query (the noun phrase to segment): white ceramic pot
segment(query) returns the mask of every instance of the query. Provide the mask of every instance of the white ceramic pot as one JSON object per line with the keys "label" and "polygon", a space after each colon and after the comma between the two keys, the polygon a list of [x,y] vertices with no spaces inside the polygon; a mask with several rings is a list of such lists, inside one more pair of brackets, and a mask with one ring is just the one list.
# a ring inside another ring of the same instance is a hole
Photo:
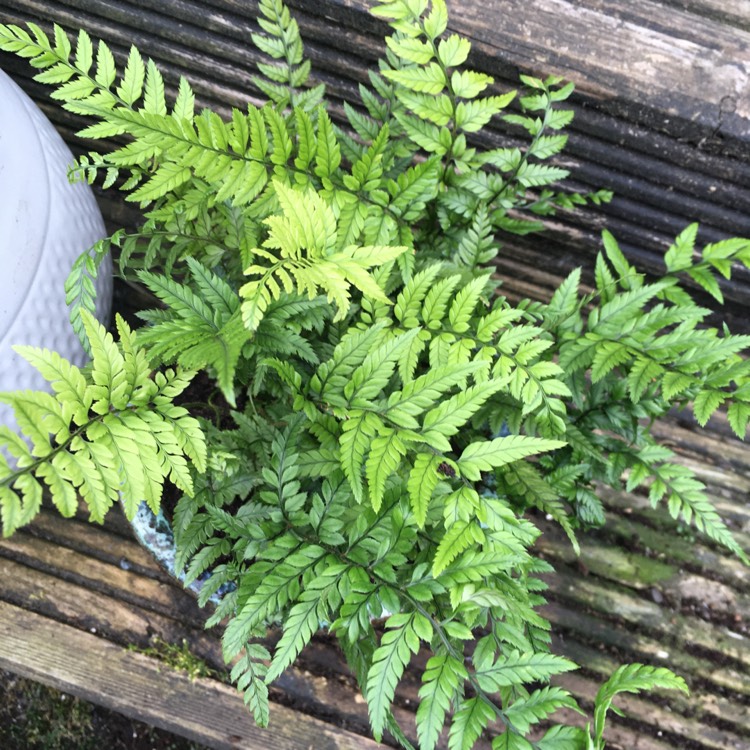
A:
{"label": "white ceramic pot", "polygon": [[[0,70],[0,391],[45,388],[45,382],[37,372],[12,350],[13,343],[53,349],[79,366],[86,361],[85,353],[71,327],[65,301],[64,282],[75,259],[106,234],[104,224],[90,187],[82,183],[70,184],[66,172],[74,157],[49,121],[23,91]],[[101,266],[97,284],[97,316],[104,321],[109,315],[112,289],[110,260]],[[0,404],[0,424],[11,424],[11,414],[7,406]]]}

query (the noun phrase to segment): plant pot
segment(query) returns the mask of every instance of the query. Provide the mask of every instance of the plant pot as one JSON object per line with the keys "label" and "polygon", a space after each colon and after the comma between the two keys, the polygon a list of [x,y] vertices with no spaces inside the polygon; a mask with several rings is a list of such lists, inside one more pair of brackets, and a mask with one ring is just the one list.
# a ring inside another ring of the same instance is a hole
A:
{"label": "plant pot", "polygon": [[[44,378],[11,348],[14,343],[49,348],[78,365],[86,361],[85,352],[70,324],[65,297],[64,282],[76,258],[106,234],[104,223],[90,187],[83,183],[70,184],[66,173],[74,157],[50,122],[22,90],[0,70],[0,183],[1,189],[0,211],[0,391],[47,388]],[[112,290],[111,265],[108,259],[97,279],[97,317],[103,321],[109,314]],[[9,407],[0,403],[0,424],[12,425],[12,416]]]}
{"label": "plant pot", "polygon": [[[153,556],[165,572],[180,583],[185,590],[197,597],[203,585],[210,575],[205,575],[185,586],[184,582],[185,576],[183,571],[175,571],[176,547],[173,530],[170,521],[162,511],[155,515],[146,503],[142,501],[135,516],[129,522],[139,543]],[[222,587],[217,594],[210,597],[210,601],[216,604],[220,603],[222,596],[230,589]]]}
{"label": "plant pot", "polygon": [[[174,536],[170,521],[162,511],[155,515],[146,503],[142,501],[135,516],[128,521],[139,542],[156,560],[163,569],[171,576],[181,582],[185,576],[175,572],[175,560],[176,550]],[[200,587],[197,582],[185,588],[195,594],[199,593]]]}

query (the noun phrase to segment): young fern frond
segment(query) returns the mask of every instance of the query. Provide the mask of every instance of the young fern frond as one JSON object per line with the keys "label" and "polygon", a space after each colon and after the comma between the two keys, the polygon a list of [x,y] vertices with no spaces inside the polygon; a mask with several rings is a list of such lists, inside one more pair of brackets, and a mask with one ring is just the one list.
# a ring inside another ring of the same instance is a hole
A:
{"label": "young fern frond", "polygon": [[87,354],[91,354],[89,339],[86,334],[83,315],[84,311],[93,317],[96,309],[96,289],[95,284],[101,265],[109,254],[110,240],[100,240],[76,259],[65,282],[66,303],[70,310],[70,321],[73,329]]}
{"label": "young fern frond", "polygon": [[400,61],[398,67],[383,67],[382,76],[395,84],[394,94],[405,110],[393,112],[395,117],[409,138],[422,149],[444,159],[445,165],[444,178],[452,161],[461,169],[467,165],[473,151],[467,147],[465,134],[478,131],[515,98],[515,91],[500,96],[478,97],[493,82],[490,77],[462,67],[472,49],[469,41],[455,34],[443,38],[447,23],[447,10],[443,0],[434,1],[429,12],[425,14],[426,4],[416,5],[396,0],[375,6],[372,13],[389,19],[397,33],[386,39],[389,49]]}
{"label": "young fern frond", "polygon": [[257,21],[266,34],[252,34],[251,38],[256,47],[276,62],[270,63],[258,63],[257,67],[263,77],[254,77],[253,81],[281,112],[288,106],[299,107],[305,111],[312,111],[320,104],[325,92],[325,86],[321,84],[304,91],[303,86],[307,83],[310,73],[310,61],[304,57],[304,48],[297,23],[281,0],[260,0],[258,6],[260,13]]}
{"label": "young fern frond", "polygon": [[682,678],[675,675],[668,669],[640,664],[632,664],[621,666],[599,690],[595,698],[593,736],[588,743],[592,750],[603,750],[605,746],[603,734],[607,714],[616,695],[624,692],[637,694],[646,690],[659,689],[679,690],[685,693],[689,692],[687,686]]}
{"label": "young fern frond", "polygon": [[259,644],[248,644],[243,654],[233,667],[230,676],[243,696],[245,704],[252,713],[256,723],[261,727],[266,727],[269,722],[268,688],[265,681],[267,670],[266,662],[271,658],[267,649]]}
{"label": "young fern frond", "polygon": [[118,348],[111,336],[87,312],[81,317],[91,346],[93,364],[84,372],[51,351],[18,346],[16,350],[36,368],[51,385],[54,394],[28,391],[2,394],[0,398],[12,407],[19,425],[30,439],[30,446],[4,426],[0,438],[9,455],[0,455],[0,502],[4,536],[33,520],[40,509],[43,489],[49,490],[53,503],[65,517],[75,514],[79,494],[87,504],[92,520],[101,522],[110,506],[121,498],[129,518],[134,515],[141,501],[146,501],[154,511],[158,510],[164,481],[168,479],[188,495],[194,490],[188,460],[199,473],[205,470],[206,444],[198,422],[171,401],[189,384],[192,373],[179,370],[153,373],[135,335],[119,316],[117,322],[121,343]]}
{"label": "young fern frond", "polygon": [[368,270],[391,261],[407,251],[407,247],[379,246],[359,247],[352,245],[338,249],[338,227],[334,212],[318,194],[310,192],[303,193],[275,181],[274,189],[282,208],[282,215],[272,216],[265,220],[270,234],[261,247],[254,250],[257,256],[271,262],[268,266],[255,263],[244,270],[246,275],[259,277],[241,287],[240,294],[245,300],[242,304],[242,314],[245,325],[250,331],[256,330],[271,302],[279,298],[282,292],[307,294],[311,300],[322,291],[337,306],[334,321],[344,319],[351,303],[349,288],[354,285],[364,296],[388,303],[388,299]]}
{"label": "young fern frond", "polygon": [[715,542],[729,549],[744,561],[750,563],[748,557],[735,540],[709,499],[704,484],[700,482],[689,468],[673,462],[674,454],[668,449],[662,446],[653,444],[644,446],[634,457],[634,465],[628,480],[628,488],[633,489],[642,483],[647,478],[651,479],[648,496],[654,508],[661,500],[665,499],[671,516],[675,519],[681,517],[688,524],[692,523]]}

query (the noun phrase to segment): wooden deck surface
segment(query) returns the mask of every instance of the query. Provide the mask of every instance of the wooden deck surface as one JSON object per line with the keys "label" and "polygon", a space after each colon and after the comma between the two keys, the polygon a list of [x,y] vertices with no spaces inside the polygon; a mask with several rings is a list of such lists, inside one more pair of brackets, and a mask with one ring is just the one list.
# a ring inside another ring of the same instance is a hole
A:
{"label": "wooden deck surface", "polygon": [[[0,666],[218,748],[366,748],[374,744],[368,737],[366,708],[332,640],[321,634],[303,654],[299,663],[273,686],[272,724],[266,734],[252,726],[237,695],[217,679],[202,679],[194,684],[151,656],[127,650],[131,647],[144,649],[161,640],[178,644],[187,639],[193,652],[219,673],[223,672],[218,633],[202,630],[206,613],[161,570],[133,538],[122,517],[115,513],[102,528],[46,512],[30,528],[0,543]],[[692,689],[690,697],[623,698],[626,717],[613,719],[609,733],[612,750],[742,750],[750,746],[750,570],[686,528],[677,527],[663,512],[653,512],[645,496],[606,492],[608,526],[584,537],[579,559],[551,524],[539,543],[539,552],[553,563],[559,573],[550,577],[549,603],[543,610],[554,626],[554,649],[586,666],[561,680],[588,707],[599,685],[618,664],[634,661],[671,666],[684,676]],[[748,449],[726,433],[720,420],[709,433],[672,421],[660,428],[662,436],[701,477],[745,548],[750,549]],[[411,732],[423,655],[418,656],[398,694],[397,717]]]}
{"label": "wooden deck surface", "polygon": [[[516,85],[518,71],[559,73],[577,82],[576,116],[562,163],[572,169],[577,189],[611,188],[617,196],[609,206],[570,213],[555,219],[544,236],[510,240],[498,263],[508,297],[545,298],[572,266],[590,266],[599,228],[609,226],[635,261],[655,272],[672,237],[693,219],[701,220],[705,242],[731,234],[750,235],[750,1],[737,0],[453,0],[451,25],[476,43],[471,64],[494,75],[501,89]],[[218,678],[191,683],[151,657],[127,649],[187,639],[195,653],[219,672],[222,668],[218,634],[203,632],[204,612],[151,561],[116,514],[101,528],[45,512],[31,528],[0,544],[0,665],[219,748],[369,748],[366,708],[331,641],[320,635],[271,690],[276,705],[268,734],[249,725],[239,699]],[[540,550],[557,568],[545,613],[555,627],[555,649],[588,666],[563,680],[587,706],[600,683],[616,664],[635,660],[675,667],[693,688],[690,698],[623,699],[627,717],[613,720],[609,734],[613,750],[746,750],[750,745],[750,570],[649,507],[646,497],[607,493],[609,517],[606,529],[587,536],[578,559],[552,526],[540,542]],[[0,0],[0,22],[55,21],[72,30],[83,26],[109,43],[120,58],[132,41],[162,66],[172,91],[179,75],[190,78],[202,103],[226,110],[256,95],[249,70],[258,56],[248,39],[256,27],[254,2],[233,0]],[[383,25],[365,15],[366,0],[292,0],[315,69],[328,86],[339,116],[342,102],[356,100],[356,86],[382,50]],[[701,476],[745,549],[750,549],[750,450],[730,436],[720,420],[705,434],[675,419],[660,429],[662,435]],[[45,89],[31,81],[27,64],[2,54],[0,63],[38,102],[76,150],[88,147],[72,134],[80,122],[50,106]],[[727,288],[729,325],[736,331],[750,331],[750,273],[741,273]],[[421,660],[415,659],[411,677],[400,689],[396,714],[405,726],[412,726]],[[113,196],[100,201],[110,228],[132,225],[138,217]],[[516,134],[494,129],[487,136],[492,143],[515,143]]]}

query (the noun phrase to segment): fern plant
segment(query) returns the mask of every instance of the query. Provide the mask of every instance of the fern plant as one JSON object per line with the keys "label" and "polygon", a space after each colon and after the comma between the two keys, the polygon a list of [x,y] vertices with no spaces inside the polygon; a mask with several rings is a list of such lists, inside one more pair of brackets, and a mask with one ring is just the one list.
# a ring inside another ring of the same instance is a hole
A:
{"label": "fern plant", "polygon": [[[348,123],[332,123],[321,86],[313,85],[296,23],[281,0],[261,0],[256,46],[269,57],[255,80],[269,102],[234,110],[228,122],[209,110],[196,113],[192,89],[181,79],[172,101],[156,65],[132,47],[122,68],[106,45],[80,32],[74,44],[58,26],[50,38],[39,26],[0,26],[0,48],[28,58],[61,106],[92,121],[80,134],[106,147],[78,158],[73,175],[121,191],[145,213],[137,232],[118,231],[80,257],[67,281],[72,324],[93,357],[82,371],[48,351],[19,350],[49,380],[52,393],[4,393],[27,439],[0,429],[0,505],[4,535],[33,520],[45,490],[63,514],[71,515],[82,497],[96,522],[119,497],[131,517],[142,500],[157,510],[166,479],[180,494],[173,518],[179,567],[188,583],[210,571],[200,602],[224,592],[208,623],[226,622],[222,646],[234,680],[259,725],[269,722],[268,685],[289,667],[321,626],[335,634],[367,701],[373,734],[412,744],[391,711],[398,684],[418,649],[430,651],[419,694],[415,736],[421,748],[433,748],[446,727],[450,750],[467,750],[488,730],[495,750],[602,750],[605,716],[617,692],[686,687],[666,669],[630,664],[619,669],[598,693],[589,729],[553,722],[557,709],[579,710],[570,693],[548,681],[576,665],[549,650],[550,624],[538,613],[549,565],[534,556],[534,509],[553,516],[575,545],[578,528],[604,522],[599,483],[631,489],[648,482],[650,497],[746,560],[697,479],[649,434],[652,421],[691,402],[702,425],[722,405],[740,438],[750,419],[749,339],[704,325],[709,312],[692,298],[696,285],[722,301],[717,275],[729,277],[734,262],[750,267],[750,241],[736,238],[695,250],[697,227],[691,224],[666,252],[663,278],[650,280],[631,265],[606,231],[591,293],[580,290],[580,270],[566,278],[548,303],[508,303],[491,269],[503,233],[533,233],[545,214],[610,197],[604,191],[583,195],[556,186],[568,173],[550,161],[565,147],[570,83],[524,76],[522,93],[497,91],[490,77],[467,68],[471,42],[449,32],[444,0],[386,0],[372,9],[391,26],[383,59],[361,92],[361,107],[345,106]],[[118,342],[93,321],[92,278],[109,252],[118,254],[119,274],[153,293],[159,307],[141,312],[142,326],[135,331],[117,319]],[[494,116],[529,135],[526,145],[482,150],[474,137]],[[203,371],[215,392],[193,417],[178,400],[196,371]],[[272,654],[259,642],[271,623],[283,631]]]}

